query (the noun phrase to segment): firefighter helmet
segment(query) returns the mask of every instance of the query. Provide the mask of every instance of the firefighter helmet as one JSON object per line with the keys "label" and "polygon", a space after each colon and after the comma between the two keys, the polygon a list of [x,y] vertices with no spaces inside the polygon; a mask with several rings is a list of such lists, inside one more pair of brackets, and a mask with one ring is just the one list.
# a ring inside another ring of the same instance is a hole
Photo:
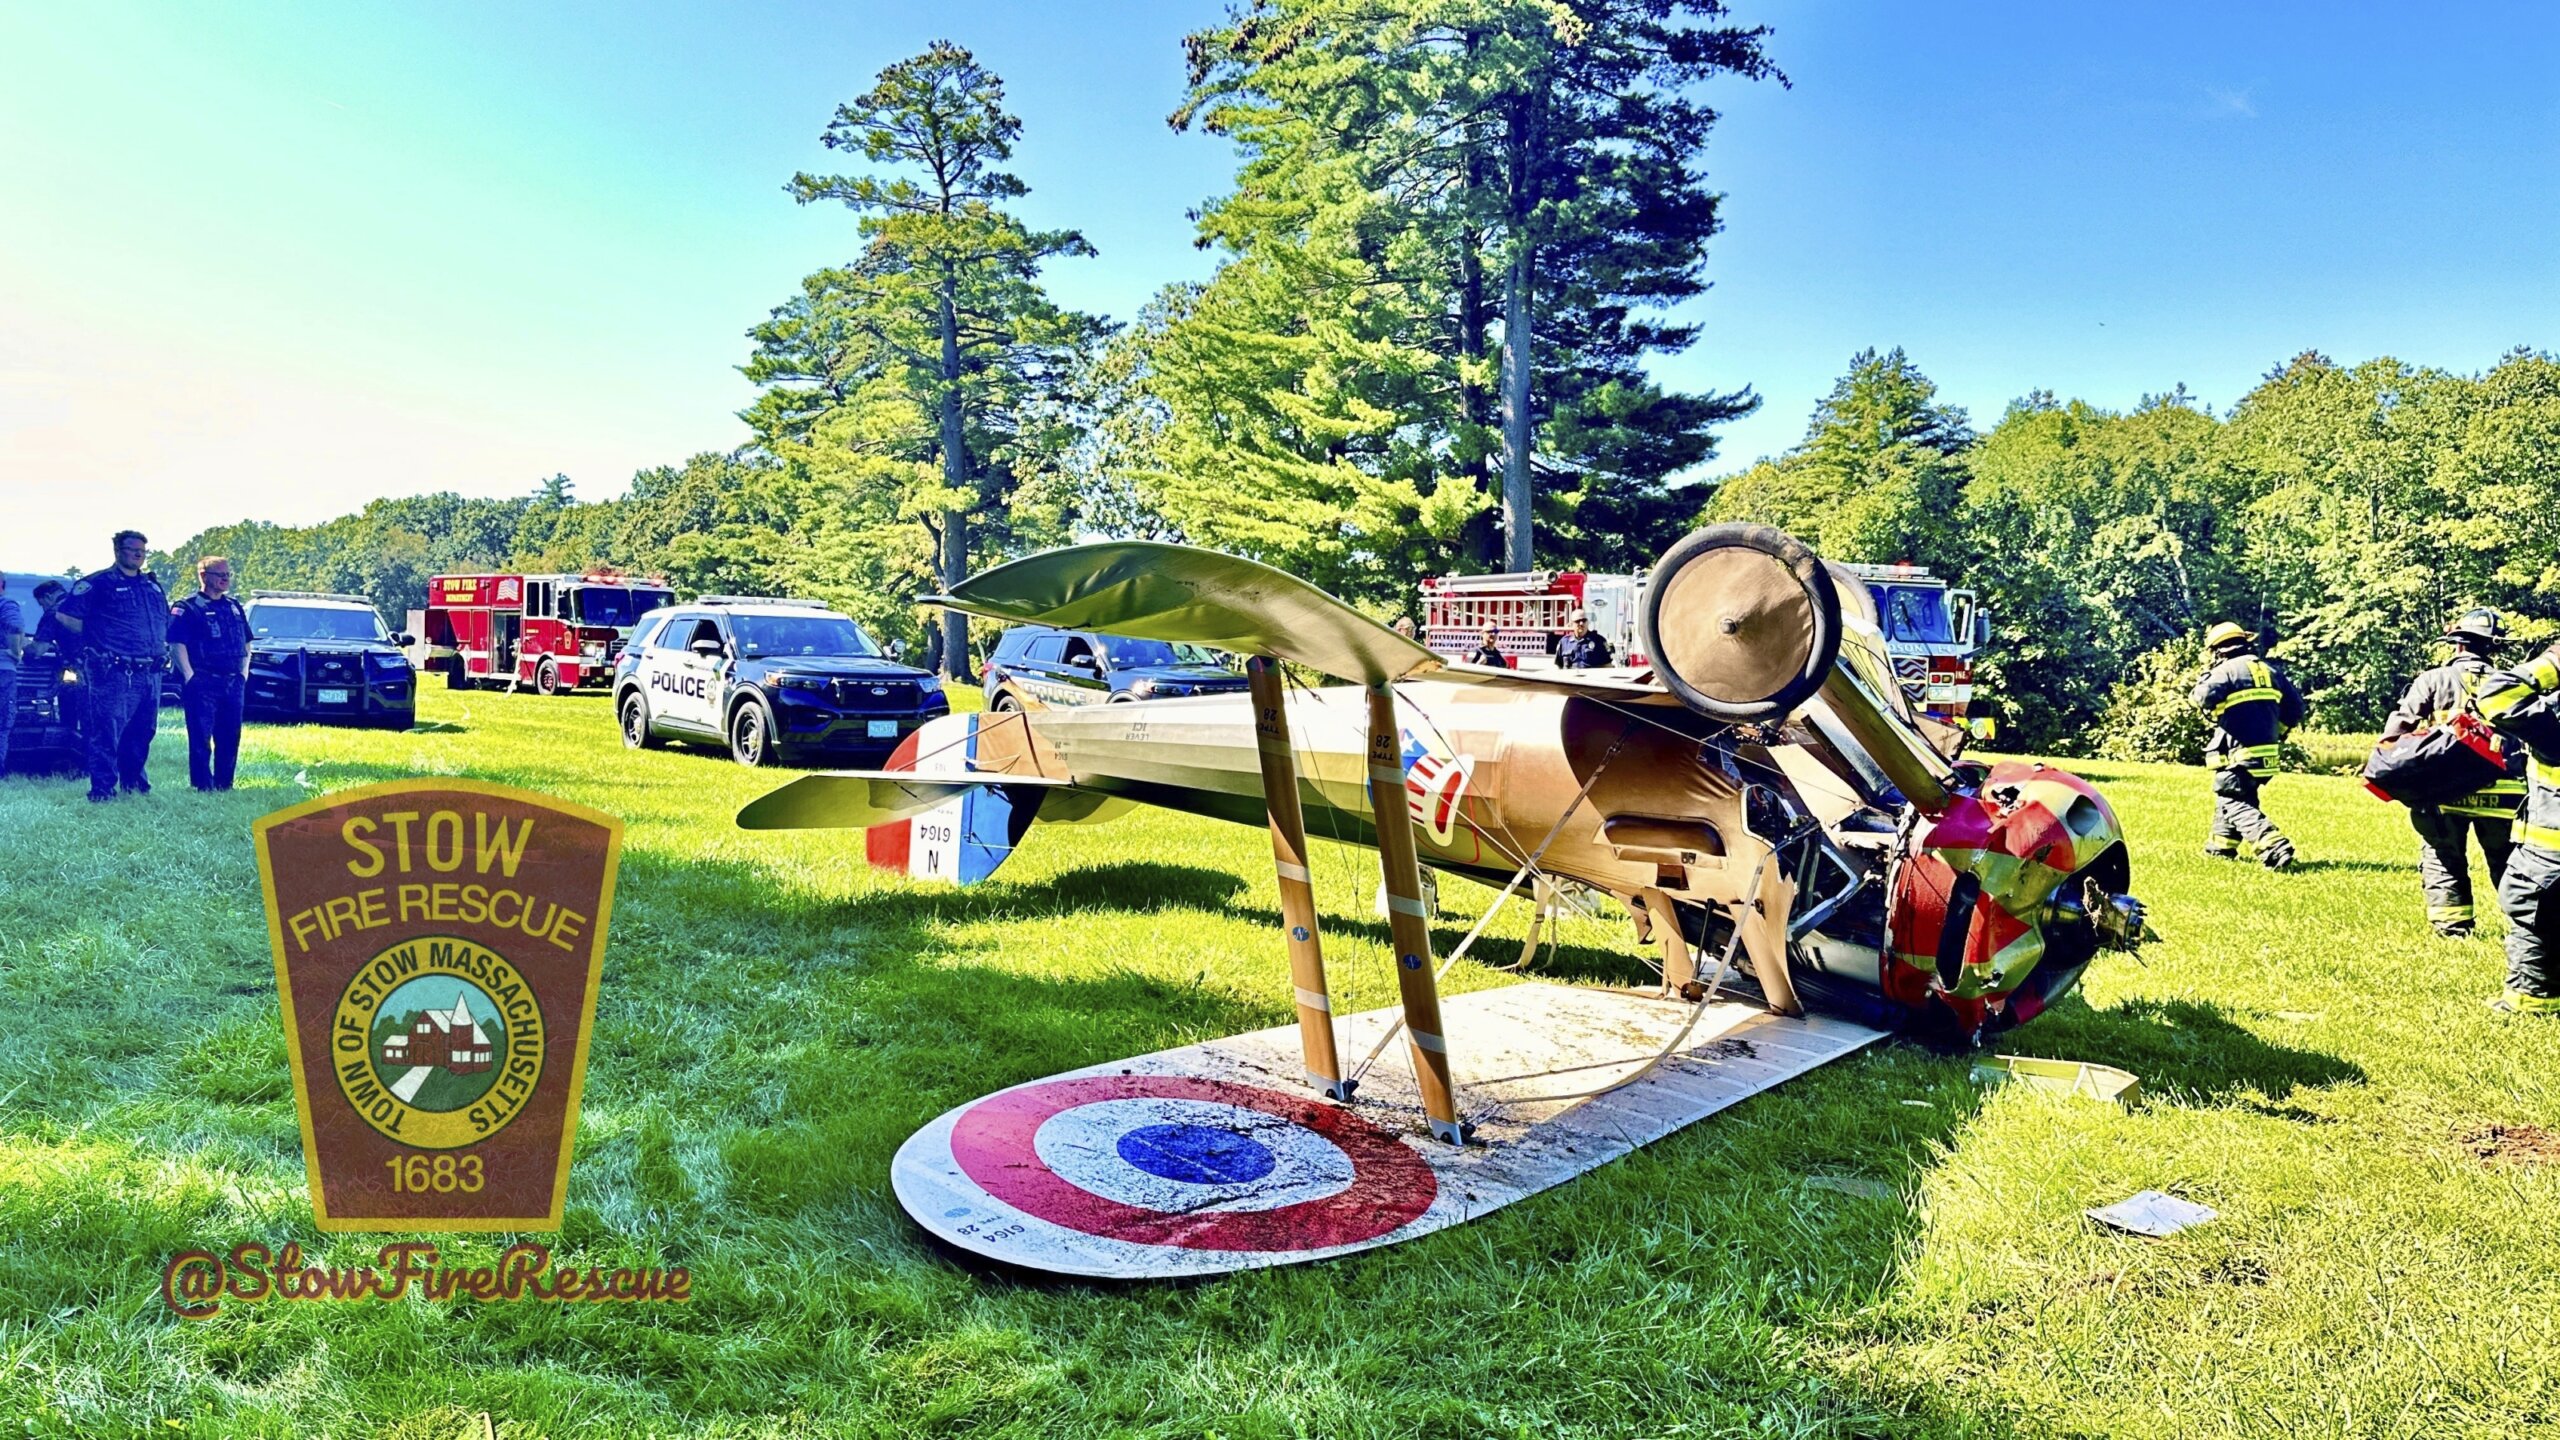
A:
{"label": "firefighter helmet", "polygon": [[2446,627],[2445,638],[2458,640],[2469,639],[2484,647],[2495,644],[2505,638],[2500,613],[2493,608],[2481,607],[2466,612]]}
{"label": "firefighter helmet", "polygon": [[2204,638],[2207,649],[2218,650],[2235,645],[2247,645],[2252,638],[2249,632],[2233,622],[2223,621],[2215,624],[2207,630]]}

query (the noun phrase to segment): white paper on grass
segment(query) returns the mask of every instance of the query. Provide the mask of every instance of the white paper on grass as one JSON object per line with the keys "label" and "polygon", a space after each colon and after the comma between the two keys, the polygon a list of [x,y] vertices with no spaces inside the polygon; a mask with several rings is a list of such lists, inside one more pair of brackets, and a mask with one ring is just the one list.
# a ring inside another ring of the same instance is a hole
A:
{"label": "white paper on grass", "polygon": [[2146,1190],[2114,1204],[2084,1211],[2089,1218],[2116,1229],[2153,1238],[2163,1238],[2190,1227],[2216,1218],[2218,1212],[2209,1207],[2154,1190]]}

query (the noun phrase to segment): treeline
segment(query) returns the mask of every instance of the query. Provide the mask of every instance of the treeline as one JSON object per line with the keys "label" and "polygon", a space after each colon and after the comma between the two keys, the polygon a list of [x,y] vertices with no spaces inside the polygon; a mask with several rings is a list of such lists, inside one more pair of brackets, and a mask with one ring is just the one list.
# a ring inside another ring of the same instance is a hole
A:
{"label": "treeline", "polygon": [[792,199],[851,211],[848,259],[814,273],[748,332],[749,444],[639,474],[626,497],[580,504],[558,477],[517,501],[403,498],[303,531],[246,523],[196,536],[172,560],[229,552],[247,583],[361,591],[396,619],[438,570],[619,566],[696,590],[803,593],[830,600],[956,678],[971,664],[962,617],[934,618],[912,600],[1005,558],[1088,534],[1173,537],[1266,559],[1382,615],[1408,608],[1421,575],[1509,568],[1640,570],[1704,514],[1785,524],[1840,559],[1923,560],[1981,590],[1998,624],[1983,683],[2020,744],[2079,747],[2136,660],[2227,615],[2277,636],[2329,725],[2371,726],[2445,614],[2467,603],[2550,609],[2560,441],[2550,357],[2520,352],[2482,376],[2301,356],[2218,417],[2177,390],[2121,414],[2034,394],[1979,434],[1901,353],[1859,356],[1788,455],[1712,481],[1716,428],[1758,407],[1758,396],[1668,391],[1647,364],[1696,340],[1671,310],[1702,293],[1720,204],[1704,165],[1715,84],[1783,80],[1762,29],[1732,25],[1717,0],[1250,0],[1184,43],[1189,92],[1169,120],[1235,147],[1235,182],[1198,211],[1198,242],[1220,258],[1209,280],[1168,286],[1125,325],[1057,306],[1042,277],[1093,251],[1074,229],[1035,230],[1012,211],[1028,186],[1006,168],[1021,133],[998,77],[949,42],[887,67],[819,135],[854,171],[788,177]]}
{"label": "treeline", "polygon": [[2413,672],[2435,661],[2435,640],[2448,620],[2474,604],[2501,607],[2521,636],[2549,636],[2560,622],[2560,360],[2519,349],[2483,375],[2467,376],[2382,358],[2349,367],[2309,352],[2274,370],[2219,417],[2178,388],[2119,413],[2039,392],[2013,402],[1990,432],[1978,435],[1901,351],[1861,354],[1818,408],[1800,446],[1716,485],[1706,516],[1763,520],[1795,531],[1835,558],[1927,562],[1979,590],[1994,616],[1994,643],[1980,666],[1993,708],[2023,745],[2066,752],[2093,748],[2143,710],[2129,694],[2108,722],[2110,693],[2166,686],[2205,625],[2226,618],[2260,632],[2308,692],[2319,728],[2376,729]]}

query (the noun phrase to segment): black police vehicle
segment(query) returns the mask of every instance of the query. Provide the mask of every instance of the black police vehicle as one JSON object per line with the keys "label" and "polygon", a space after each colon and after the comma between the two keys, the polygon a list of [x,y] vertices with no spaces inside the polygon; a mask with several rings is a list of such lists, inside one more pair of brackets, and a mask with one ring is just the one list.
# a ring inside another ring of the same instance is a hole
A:
{"label": "black police vehicle", "polygon": [[920,725],[951,710],[937,675],[890,660],[856,622],[817,601],[748,597],[708,596],[642,615],[616,667],[614,690],[617,718],[627,747],[654,747],[667,738],[726,744],[733,759],[750,766],[822,759],[855,767],[876,765]]}
{"label": "black police vehicle", "polygon": [[1018,624],[1004,632],[985,665],[984,683],[991,710],[1010,711],[1040,706],[1068,706],[1233,692],[1249,688],[1247,678],[1220,664],[1215,653],[1199,646]]}
{"label": "black police vehicle", "polygon": [[309,721],[406,730],[415,725],[416,672],[402,648],[412,637],[389,633],[369,601],[359,596],[307,592],[251,591],[245,606],[252,644],[243,699],[243,718],[254,722]]}
{"label": "black police vehicle", "polygon": [[[14,707],[7,771],[11,773],[39,773],[82,764],[85,752],[79,728],[83,690],[76,654],[66,654],[50,642],[39,644],[30,639],[16,666],[16,693],[6,698]],[[6,598],[17,603],[26,635],[32,637],[44,612],[34,598],[35,588],[49,581],[66,587],[72,582],[65,576],[6,571]]]}

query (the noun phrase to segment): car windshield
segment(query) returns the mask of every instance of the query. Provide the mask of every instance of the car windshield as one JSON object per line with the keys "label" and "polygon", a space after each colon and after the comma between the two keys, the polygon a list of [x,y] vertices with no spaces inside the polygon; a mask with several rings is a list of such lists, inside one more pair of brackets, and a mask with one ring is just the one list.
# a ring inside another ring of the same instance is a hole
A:
{"label": "car windshield", "polygon": [[576,620],[584,625],[619,627],[632,625],[643,612],[672,603],[672,592],[666,590],[597,585],[577,587],[574,591]]}
{"label": "car windshield", "polygon": [[1111,666],[1116,669],[1121,668],[1183,664],[1214,666],[1218,664],[1216,652],[1197,645],[1120,637],[1101,637],[1100,642]]}
{"label": "car windshield", "polygon": [[1934,644],[1953,644],[1953,637],[1944,589],[1886,585],[1877,588],[1883,634],[1889,641]]}
{"label": "car windshield", "polygon": [[882,652],[856,623],[845,617],[814,613],[807,615],[737,615],[731,622],[741,658],[792,656],[875,657]]}
{"label": "car windshield", "polygon": [[254,636],[261,639],[378,641],[388,639],[379,618],[372,610],[259,602],[248,607],[248,620]]}

